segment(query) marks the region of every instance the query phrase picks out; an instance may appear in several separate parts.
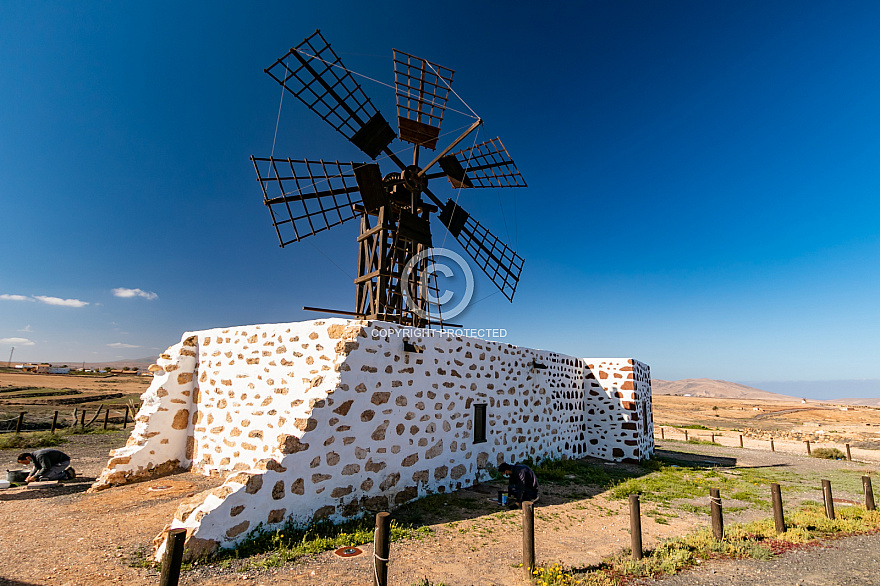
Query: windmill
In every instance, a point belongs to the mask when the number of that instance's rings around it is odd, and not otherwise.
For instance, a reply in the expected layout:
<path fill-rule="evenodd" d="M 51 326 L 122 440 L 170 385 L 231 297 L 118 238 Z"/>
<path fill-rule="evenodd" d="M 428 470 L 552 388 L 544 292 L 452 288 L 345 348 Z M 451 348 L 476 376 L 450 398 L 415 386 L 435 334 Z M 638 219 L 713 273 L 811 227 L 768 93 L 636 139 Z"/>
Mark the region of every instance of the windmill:
<path fill-rule="evenodd" d="M 420 164 L 420 149 L 437 150 L 454 71 L 412 55 L 393 49 L 398 132 L 394 131 L 318 30 L 264 71 L 369 157 L 374 162 L 348 162 L 251 156 L 281 247 L 354 219 L 360 219 L 355 312 L 311 308 L 307 309 L 419 327 L 443 322 L 439 312 L 430 308 L 438 302 L 429 278 L 432 243 L 430 219 L 433 213 L 508 300 L 512 301 L 524 262 L 514 250 L 497 238 L 452 199 L 442 202 L 429 187 L 430 180 L 446 177 L 454 189 L 527 187 L 502 142 L 497 138 L 453 152 L 460 142 L 482 125 L 480 117 L 426 164 Z M 412 144 L 412 161 L 408 165 L 389 147 L 397 138 Z M 383 175 L 376 159 L 391 161 L 398 168 Z"/>

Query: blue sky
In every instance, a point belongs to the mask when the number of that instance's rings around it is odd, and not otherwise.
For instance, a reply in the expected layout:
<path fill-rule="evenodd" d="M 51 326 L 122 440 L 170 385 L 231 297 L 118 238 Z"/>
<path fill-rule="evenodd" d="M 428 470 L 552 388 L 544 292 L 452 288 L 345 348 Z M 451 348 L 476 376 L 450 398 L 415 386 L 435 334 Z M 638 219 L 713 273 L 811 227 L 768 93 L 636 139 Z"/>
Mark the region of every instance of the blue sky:
<path fill-rule="evenodd" d="M 513 305 L 478 275 L 476 303 L 456 320 L 469 327 L 506 327 L 510 343 L 584 356 L 633 356 L 651 365 L 653 377 L 772 381 L 880 378 L 878 335 L 880 136 L 880 54 L 875 47 L 880 5 L 874 2 L 620 1 L 565 2 L 326 3 L 0 2 L 0 251 L 0 361 L 14 344 L 17 360 L 92 361 L 155 355 L 191 329 L 313 319 L 302 305 L 354 308 L 355 222 L 281 250 L 248 158 L 271 153 L 281 88 L 262 71 L 318 27 L 350 69 L 392 84 L 391 47 L 455 68 L 454 89 L 485 121 L 480 140 L 500 136 L 530 186 L 526 190 L 466 190 L 458 202 L 527 259 Z M 289 95 L 281 109 L 275 155 L 361 161 L 363 155 Z M 389 120 L 395 119 L 393 90 L 363 79 L 363 88 Z M 467 124 L 468 118 L 449 113 L 443 130 Z M 441 199 L 455 194 L 436 180 Z"/>

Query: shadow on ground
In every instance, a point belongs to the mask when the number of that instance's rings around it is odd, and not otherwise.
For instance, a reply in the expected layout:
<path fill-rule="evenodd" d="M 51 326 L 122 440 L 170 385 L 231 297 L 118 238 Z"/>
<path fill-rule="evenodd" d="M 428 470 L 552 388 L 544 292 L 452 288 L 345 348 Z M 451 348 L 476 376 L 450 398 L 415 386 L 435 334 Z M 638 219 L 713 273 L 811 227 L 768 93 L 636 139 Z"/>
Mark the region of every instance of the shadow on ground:
<path fill-rule="evenodd" d="M 532 466 L 539 480 L 539 500 L 534 504 L 536 508 L 562 504 L 591 498 L 606 491 L 619 482 L 649 474 L 657 468 L 652 461 L 637 464 L 631 463 L 612 463 L 593 458 L 584 459 L 551 461 Z M 507 492 L 507 479 L 498 478 L 450 493 L 435 494 L 410 503 L 394 510 L 391 517 L 401 525 L 421 526 L 467 520 L 507 510 L 506 506 L 498 505 L 498 491 Z M 723 465 L 735 465 L 735 459 L 726 458 L 733 463 Z M 689 462 L 684 465 L 692 466 L 697 464 Z"/>
<path fill-rule="evenodd" d="M 0 492 L 0 502 L 5 501 L 25 500 L 42 499 L 85 492 L 90 488 L 96 478 L 83 477 L 79 477 L 72 481 L 66 481 L 59 485 L 50 486 L 38 488 L 31 488 L 21 487 L 9 489 Z M 4 583 L 0 582 L 0 586 Z"/>

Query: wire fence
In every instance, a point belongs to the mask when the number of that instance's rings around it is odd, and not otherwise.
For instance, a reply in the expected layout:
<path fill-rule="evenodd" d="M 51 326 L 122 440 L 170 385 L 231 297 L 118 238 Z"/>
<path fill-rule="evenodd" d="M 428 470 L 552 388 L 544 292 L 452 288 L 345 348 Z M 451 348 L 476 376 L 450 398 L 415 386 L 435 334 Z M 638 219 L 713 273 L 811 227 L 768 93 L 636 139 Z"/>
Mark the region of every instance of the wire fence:
<path fill-rule="evenodd" d="M 123 430 L 134 423 L 134 417 L 140 406 L 133 403 L 121 407 L 117 406 L 110 407 L 102 405 L 95 410 L 75 408 L 71 413 L 63 413 L 59 410 L 55 410 L 49 423 L 48 416 L 44 413 L 40 415 L 33 414 L 28 418 L 29 413 L 24 411 L 13 417 L 0 419 L 0 434 L 7 433 L 20 433 L 26 431 L 49 431 L 54 432 L 58 429 L 75 428 L 101 427 L 106 430 L 112 425 L 121 425 Z"/>

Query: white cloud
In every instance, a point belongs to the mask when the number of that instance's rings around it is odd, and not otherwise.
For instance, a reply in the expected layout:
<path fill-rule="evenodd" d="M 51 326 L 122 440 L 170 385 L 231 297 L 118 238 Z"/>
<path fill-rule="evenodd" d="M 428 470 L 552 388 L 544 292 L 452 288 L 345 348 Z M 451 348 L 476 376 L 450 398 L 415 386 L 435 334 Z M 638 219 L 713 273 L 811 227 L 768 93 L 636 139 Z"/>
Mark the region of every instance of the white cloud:
<path fill-rule="evenodd" d="M 38 300 L 44 303 L 51 305 L 70 307 L 77 307 L 77 308 L 89 305 L 89 303 L 76 299 L 64 299 L 56 297 L 44 296 L 33 296 Z"/>
<path fill-rule="evenodd" d="M 31 328 L 31 324 L 30 326 L 29 324 L 25 326 L 25 328 L 17 330 L 19 332 L 29 333 L 33 331 Z"/>
<path fill-rule="evenodd" d="M 19 301 L 34 301 L 34 299 L 30 297 L 21 295 L 9 294 L 0 294 L 0 300 Z"/>
<path fill-rule="evenodd" d="M 142 297 L 148 300 L 154 300 L 158 298 L 157 293 L 142 290 L 138 288 L 134 289 L 124 288 L 119 287 L 112 290 L 113 295 L 117 297 L 124 298 Z"/>
<path fill-rule="evenodd" d="M 18 345 L 25 346 L 32 346 L 36 343 L 26 338 L 10 337 L 12 338 L 0 338 L 0 344 Z"/>
<path fill-rule="evenodd" d="M 115 343 L 111 343 L 107 344 L 108 347 L 117 348 L 129 348 L 127 349 L 136 348 L 140 348 L 140 346 L 117 342 Z"/>

